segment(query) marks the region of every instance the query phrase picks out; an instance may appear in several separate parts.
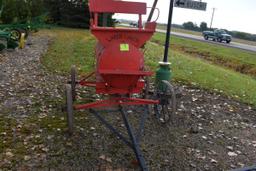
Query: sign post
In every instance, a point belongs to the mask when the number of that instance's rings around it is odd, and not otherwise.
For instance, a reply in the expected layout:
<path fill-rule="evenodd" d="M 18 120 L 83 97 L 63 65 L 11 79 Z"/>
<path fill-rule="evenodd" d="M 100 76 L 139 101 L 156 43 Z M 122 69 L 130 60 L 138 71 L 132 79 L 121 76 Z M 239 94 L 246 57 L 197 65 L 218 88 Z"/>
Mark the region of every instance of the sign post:
<path fill-rule="evenodd" d="M 164 80 L 166 81 L 170 81 L 171 79 L 171 74 L 170 63 L 168 61 L 168 55 L 170 43 L 170 39 L 171 29 L 172 19 L 174 3 L 174 0 L 170 0 L 169 12 L 168 21 L 166 36 L 165 46 L 164 57 L 163 61 L 161 62 L 159 62 L 159 68 L 156 72 L 156 84 L 158 89 L 160 90 L 164 90 L 165 88 L 165 86 L 163 82 Z"/>
<path fill-rule="evenodd" d="M 175 0 L 174 6 L 176 7 L 183 8 L 198 10 L 206 11 L 207 5 L 207 3 L 199 1 L 189 0 Z"/>
<path fill-rule="evenodd" d="M 156 84 L 159 90 L 160 88 L 160 90 L 164 89 L 163 81 L 166 80 L 166 81 L 170 81 L 171 79 L 171 73 L 170 64 L 168 61 L 168 55 L 170 43 L 171 29 L 172 20 L 173 10 L 174 7 L 185 8 L 197 10 L 201 10 L 205 11 L 208 4 L 200 1 L 188 0 L 170 0 L 169 14 L 168 21 L 165 45 L 164 58 L 162 62 L 159 62 L 159 68 L 156 72 Z"/>

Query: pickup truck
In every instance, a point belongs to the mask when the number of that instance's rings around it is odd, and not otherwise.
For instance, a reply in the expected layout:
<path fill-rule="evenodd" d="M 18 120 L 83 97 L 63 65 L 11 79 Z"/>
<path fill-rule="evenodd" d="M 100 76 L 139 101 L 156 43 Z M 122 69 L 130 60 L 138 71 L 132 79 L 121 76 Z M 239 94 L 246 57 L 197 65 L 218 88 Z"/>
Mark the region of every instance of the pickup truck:
<path fill-rule="evenodd" d="M 220 42 L 225 41 L 226 43 L 230 43 L 232 40 L 232 36 L 228 34 L 223 30 L 219 29 L 217 29 L 213 31 L 205 31 L 202 33 L 205 40 L 212 39 L 213 41 L 217 41 Z"/>

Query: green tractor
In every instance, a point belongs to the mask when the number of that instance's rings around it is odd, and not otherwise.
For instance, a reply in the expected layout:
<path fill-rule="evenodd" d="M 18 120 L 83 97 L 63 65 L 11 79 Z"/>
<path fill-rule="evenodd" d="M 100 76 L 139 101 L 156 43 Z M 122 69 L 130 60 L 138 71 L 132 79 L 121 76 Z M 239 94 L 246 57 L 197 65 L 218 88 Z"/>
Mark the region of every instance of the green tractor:
<path fill-rule="evenodd" d="M 13 33 L 2 31 L 0 29 L 0 51 L 2 51 L 2 50 L 7 48 L 8 49 L 16 49 L 14 48 L 18 47 L 19 44 L 17 38 L 13 37 L 16 35 L 11 34 Z"/>
<path fill-rule="evenodd" d="M 0 24 L 0 51 L 1 51 L 6 48 L 9 49 L 14 49 L 18 47 L 22 34 L 24 34 L 24 36 L 25 40 L 28 36 L 30 31 L 35 31 L 39 29 L 40 28 L 48 28 L 44 23 L 45 17 L 46 19 L 47 14 L 43 14 L 43 15 L 36 17 L 35 17 L 30 21 L 20 21 L 16 23 L 10 24 Z M 4 4 L 5 0 L 0 0 L 0 19 L 4 8 Z"/>

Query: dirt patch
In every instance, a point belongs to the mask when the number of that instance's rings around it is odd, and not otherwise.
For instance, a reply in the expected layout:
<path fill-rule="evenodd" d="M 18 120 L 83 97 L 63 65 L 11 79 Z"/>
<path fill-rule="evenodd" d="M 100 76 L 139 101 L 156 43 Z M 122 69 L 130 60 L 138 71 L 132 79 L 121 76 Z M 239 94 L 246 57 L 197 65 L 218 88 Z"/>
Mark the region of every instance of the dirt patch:
<path fill-rule="evenodd" d="M 68 170 L 90 170 L 99 168 L 103 156 L 109 162 L 106 167 L 125 168 L 132 170 L 139 170 L 132 163 L 135 158 L 133 152 L 112 134 L 94 117 L 87 111 L 75 112 L 75 133 L 71 137 L 67 135 L 65 114 L 61 110 L 64 100 L 63 86 L 67 79 L 49 72 L 40 63 L 40 56 L 47 50 L 48 38 L 38 36 L 31 39 L 32 45 L 23 50 L 12 52 L 6 52 L 6 60 L 0 64 L 1 85 L 0 90 L 0 168 L 4 170 L 37 170 L 41 169 Z M 155 120 L 154 115 L 150 115 L 146 123 L 144 135 L 141 141 L 141 148 L 146 159 L 147 164 L 151 170 L 226 170 L 254 164 L 256 149 L 256 110 L 249 106 L 214 92 L 210 92 L 176 83 L 177 88 L 181 89 L 182 95 L 179 99 L 178 111 L 173 119 L 173 123 L 168 126 L 163 126 Z M 119 113 L 108 113 L 102 112 L 103 116 L 125 134 L 124 126 Z M 79 87 L 78 99 L 81 102 L 102 98 L 94 94 L 93 90 Z M 139 107 L 128 107 L 129 116 L 134 126 L 138 126 L 138 119 L 141 115 L 143 109 Z"/>

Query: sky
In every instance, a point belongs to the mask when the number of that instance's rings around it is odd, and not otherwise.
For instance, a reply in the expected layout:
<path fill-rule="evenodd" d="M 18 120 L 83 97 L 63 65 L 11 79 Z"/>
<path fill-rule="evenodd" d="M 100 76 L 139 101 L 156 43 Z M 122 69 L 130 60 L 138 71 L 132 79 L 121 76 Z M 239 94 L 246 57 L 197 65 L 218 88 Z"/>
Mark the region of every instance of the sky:
<path fill-rule="evenodd" d="M 185 22 L 191 21 L 199 26 L 201 22 L 206 22 L 210 26 L 211 19 L 213 8 L 217 8 L 216 9 L 212 26 L 214 28 L 218 28 L 227 29 L 233 31 L 241 31 L 256 34 L 256 0 L 201 0 L 207 3 L 207 11 L 202 11 L 194 10 L 179 8 L 174 8 L 173 17 L 173 24 L 182 24 Z M 160 15 L 157 22 L 162 23 L 167 23 L 168 19 L 168 15 L 170 0 L 158 0 L 158 4 L 157 6 L 160 10 Z M 116 14 L 114 18 L 122 19 L 120 18 L 126 19 L 137 20 L 138 17 L 134 15 L 130 15 Z M 148 7 L 152 6 L 154 0 L 126 0 L 129 1 L 146 2 Z M 147 16 L 144 16 L 143 19 L 146 20 Z M 156 15 L 154 18 L 156 19 Z"/>

